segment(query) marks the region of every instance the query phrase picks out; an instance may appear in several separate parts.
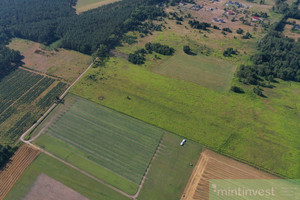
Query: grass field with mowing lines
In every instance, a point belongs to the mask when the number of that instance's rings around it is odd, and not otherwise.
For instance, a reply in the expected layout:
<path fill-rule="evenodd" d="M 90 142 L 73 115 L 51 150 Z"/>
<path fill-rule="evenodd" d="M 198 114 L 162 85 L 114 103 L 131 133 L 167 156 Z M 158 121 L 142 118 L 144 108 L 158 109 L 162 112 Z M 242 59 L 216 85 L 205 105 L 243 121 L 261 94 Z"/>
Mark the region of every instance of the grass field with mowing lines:
<path fill-rule="evenodd" d="M 38 176 L 43 173 L 58 181 L 76 191 L 88 198 L 92 200 L 124 200 L 129 199 L 102 184 L 84 175 L 79 172 L 52 158 L 44 154 L 40 154 L 26 170 L 8 194 L 4 200 L 12 200 L 21 199 L 25 197 L 30 190 Z"/>
<path fill-rule="evenodd" d="M 74 97 L 75 101 L 67 111 L 56 118 L 52 124 L 47 128 L 44 135 L 37 139 L 35 143 L 40 146 L 71 163 L 109 183 L 131 194 L 135 193 L 140 182 L 161 138 L 163 131 L 157 128 L 111 110 L 79 97 Z M 48 124 L 46 120 L 43 124 Z"/>
<path fill-rule="evenodd" d="M 151 168 L 144 185 L 139 196 L 138 200 L 160 200 L 175 199 L 179 199 L 182 194 L 192 172 L 194 167 L 196 164 L 201 152 L 201 145 L 192 141 L 188 140 L 183 147 L 178 144 L 182 141 L 182 138 L 173 134 L 168 133 L 164 134 L 162 142 L 156 158 L 153 160 Z M 194 166 L 190 166 L 191 163 Z"/>
<path fill-rule="evenodd" d="M 98 103 L 135 117 L 208 146 L 221 153 L 241 159 L 258 167 L 263 167 L 273 172 L 293 178 L 300 177 L 299 148 L 300 139 L 298 135 L 300 128 L 299 120 L 300 84 L 291 82 L 290 85 L 284 82 L 274 85 L 278 88 L 264 90 L 268 98 L 257 97 L 250 89 L 244 94 L 238 94 L 231 92 L 223 94 L 213 91 L 192 83 L 176 79 L 172 79 L 153 73 L 148 69 L 132 64 L 121 58 L 110 58 L 105 67 L 91 69 L 74 87 L 71 92 Z M 97 81 L 90 80 L 88 76 L 95 74 Z M 289 106 L 293 109 L 285 109 Z"/>

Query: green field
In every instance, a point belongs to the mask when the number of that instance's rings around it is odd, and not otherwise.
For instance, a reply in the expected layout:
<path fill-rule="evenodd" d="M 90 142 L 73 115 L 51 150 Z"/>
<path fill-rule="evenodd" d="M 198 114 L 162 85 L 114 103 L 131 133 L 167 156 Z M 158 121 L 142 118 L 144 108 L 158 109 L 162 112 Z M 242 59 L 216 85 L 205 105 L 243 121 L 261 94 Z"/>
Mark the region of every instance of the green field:
<path fill-rule="evenodd" d="M 38 176 L 43 173 L 58 181 L 76 191 L 88 198 L 92 200 L 124 200 L 129 199 L 102 184 L 84 175 L 77 171 L 54 159 L 44 154 L 40 154 L 26 170 L 8 194 L 4 200 L 12 200 L 21 199 L 25 197 L 30 190 Z"/>
<path fill-rule="evenodd" d="M 299 118 L 300 83 L 290 83 L 291 85 L 285 83 L 275 84 L 278 88 L 266 91 L 267 98 L 259 98 L 251 91 L 241 95 L 230 92 L 222 94 L 195 84 L 181 80 L 168 78 L 154 73 L 144 67 L 133 65 L 121 58 L 110 58 L 106 66 L 92 69 L 75 85 L 71 92 L 85 98 L 127 114 L 193 140 L 210 147 L 217 151 L 271 171 L 292 178 L 300 177 L 299 149 L 298 145 L 300 141 L 298 134 L 300 129 Z M 294 109 L 285 109 L 289 107 Z"/>
<path fill-rule="evenodd" d="M 163 200 L 180 199 L 183 192 L 195 165 L 199 158 L 201 151 L 201 146 L 197 143 L 188 140 L 186 144 L 182 148 L 179 144 L 183 138 L 173 134 L 166 133 L 163 138 L 160 150 L 159 148 L 157 157 L 153 160 L 151 168 L 144 185 L 138 198 L 140 200 Z M 190 166 L 191 163 L 193 166 Z"/>
<path fill-rule="evenodd" d="M 157 128 L 134 119 L 79 97 L 73 96 L 76 100 L 65 113 L 60 114 L 54 121 L 50 116 L 48 120 L 53 122 L 50 126 L 46 128 L 45 134 L 38 138 L 35 143 L 65 160 L 112 185 L 130 194 L 134 194 L 137 190 L 139 184 L 150 162 L 162 136 L 163 131 Z M 47 124 L 46 120 L 43 124 Z"/>
<path fill-rule="evenodd" d="M 1 80 L 0 85 L 0 102 L 1 100 L 0 109 L 0 144 L 5 144 L 3 143 L 11 144 L 15 142 L 23 132 L 31 126 L 34 121 L 38 119 L 43 112 L 54 102 L 56 96 L 59 96 L 67 85 L 51 78 L 36 74 L 20 69 L 18 69 Z"/>

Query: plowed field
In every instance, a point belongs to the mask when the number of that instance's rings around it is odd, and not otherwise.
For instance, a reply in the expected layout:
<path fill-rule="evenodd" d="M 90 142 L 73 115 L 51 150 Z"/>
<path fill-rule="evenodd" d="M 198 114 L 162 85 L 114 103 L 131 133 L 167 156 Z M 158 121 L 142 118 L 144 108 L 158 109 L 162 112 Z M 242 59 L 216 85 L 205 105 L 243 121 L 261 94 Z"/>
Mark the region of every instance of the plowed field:
<path fill-rule="evenodd" d="M 209 200 L 209 180 L 212 179 L 276 179 L 276 177 L 256 169 L 247 165 L 215 153 L 207 150 L 203 151 L 197 164 L 195 167 L 193 172 L 183 194 L 181 200 Z"/>
<path fill-rule="evenodd" d="M 37 156 L 40 152 L 39 150 L 35 149 L 32 148 L 27 145 L 24 145 L 20 147 L 12 158 L 10 163 L 8 165 L 4 170 L 0 172 L 0 200 L 4 199 L 4 198 L 17 181 L 19 178 L 30 164 Z"/>

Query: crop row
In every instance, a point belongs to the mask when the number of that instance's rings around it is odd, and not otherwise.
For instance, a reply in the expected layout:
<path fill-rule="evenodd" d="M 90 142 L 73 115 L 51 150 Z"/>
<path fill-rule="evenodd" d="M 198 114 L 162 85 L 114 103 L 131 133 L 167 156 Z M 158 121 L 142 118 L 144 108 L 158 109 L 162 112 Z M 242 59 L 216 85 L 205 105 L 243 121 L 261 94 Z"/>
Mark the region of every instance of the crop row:
<path fill-rule="evenodd" d="M 55 80 L 51 78 L 45 77 L 38 83 L 40 84 L 35 85 L 30 91 L 21 98 L 19 102 L 20 104 L 25 103 L 30 103 L 32 102 L 44 92 Z"/>
<path fill-rule="evenodd" d="M 65 89 L 67 85 L 67 84 L 60 82 L 37 103 L 37 105 L 41 107 L 42 108 L 49 107 L 55 100 L 57 96 L 58 98 Z"/>
<path fill-rule="evenodd" d="M 34 74 L 23 70 L 18 70 L 14 72 L 8 77 L 7 77 L 1 81 L 0 86 L 0 103 L 1 101 L 0 109 L 0 113 L 1 113 L 15 101 L 19 98 L 28 90 L 42 78 L 44 76 Z"/>

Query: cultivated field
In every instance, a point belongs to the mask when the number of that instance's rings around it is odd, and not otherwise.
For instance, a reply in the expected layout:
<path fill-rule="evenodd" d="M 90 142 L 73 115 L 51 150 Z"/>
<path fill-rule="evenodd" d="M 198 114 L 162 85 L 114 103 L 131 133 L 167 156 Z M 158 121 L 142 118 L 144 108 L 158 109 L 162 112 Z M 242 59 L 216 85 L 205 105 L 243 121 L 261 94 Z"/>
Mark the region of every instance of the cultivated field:
<path fill-rule="evenodd" d="M 5 197 L 17 181 L 21 176 L 25 170 L 38 155 L 41 152 L 26 145 L 24 145 L 19 148 L 11 159 L 11 161 L 6 167 L 3 171 L 0 171 L 0 198 L 1 200 L 5 198 Z"/>
<path fill-rule="evenodd" d="M 1 80 L 0 85 L 0 98 L 1 102 L 0 109 L 0 133 L 1 143 L 13 143 L 17 140 L 21 133 L 31 126 L 34 121 L 38 119 L 43 112 L 55 101 L 55 97 L 60 95 L 67 85 L 52 78 L 20 69 L 18 69 Z"/>
<path fill-rule="evenodd" d="M 210 179 L 277 179 L 276 177 L 256 169 L 249 166 L 228 158 L 207 150 L 202 152 L 198 162 L 192 174 L 184 192 L 180 200 L 209 200 L 209 183 Z"/>
<path fill-rule="evenodd" d="M 44 134 L 37 139 L 35 143 L 63 159 L 114 186 L 117 187 L 130 194 L 135 194 L 142 178 L 152 158 L 161 138 L 163 131 L 157 128 L 111 110 L 79 97 L 74 97 L 75 101 L 64 114 L 62 113 L 57 116 L 49 117 L 44 124 L 46 125 L 48 119 L 53 123 L 49 126 L 44 128 L 39 128 Z"/>
<path fill-rule="evenodd" d="M 38 177 L 30 191 L 23 200 L 40 200 L 42 196 L 44 198 L 42 199 L 53 200 L 61 199 L 84 200 L 88 200 L 88 199 L 77 192 L 71 189 L 59 182 L 44 174 L 42 174 L 38 176 Z"/>
<path fill-rule="evenodd" d="M 52 178 L 71 189 L 79 193 L 87 198 L 91 200 L 127 200 L 129 199 L 100 183 L 96 181 L 55 159 L 43 153 L 38 156 L 26 170 L 8 194 L 4 200 L 11 200 L 22 199 L 26 197 L 26 196 L 34 186 L 36 181 L 41 174 L 44 174 Z"/>
<path fill-rule="evenodd" d="M 188 140 L 183 147 L 179 145 L 183 138 L 173 134 L 165 133 L 158 151 L 157 155 L 152 162 L 150 171 L 148 175 L 138 198 L 140 200 L 164 200 L 179 199 L 182 194 L 190 176 L 197 161 L 201 152 L 201 145 L 195 142 Z"/>
<path fill-rule="evenodd" d="M 96 8 L 97 8 L 104 5 L 112 3 L 119 1 L 121 0 L 78 0 L 75 7 L 77 14 L 79 14 L 86 11 Z"/>
<path fill-rule="evenodd" d="M 20 51 L 25 58 L 23 60 L 25 66 L 31 69 L 57 77 L 61 78 L 69 82 L 73 81 L 86 69 L 91 62 L 91 57 L 77 52 L 58 48 L 48 49 L 42 45 L 38 43 L 26 40 L 16 38 L 12 40 L 12 41 L 9 45 L 10 48 Z"/>
<path fill-rule="evenodd" d="M 296 40 L 300 38 L 300 30 L 293 30 L 293 28 L 295 24 L 300 25 L 300 20 L 290 18 L 286 21 L 292 23 L 293 23 L 293 25 L 289 24 L 285 25 L 285 27 L 283 33 L 286 36 L 292 38 Z"/>

